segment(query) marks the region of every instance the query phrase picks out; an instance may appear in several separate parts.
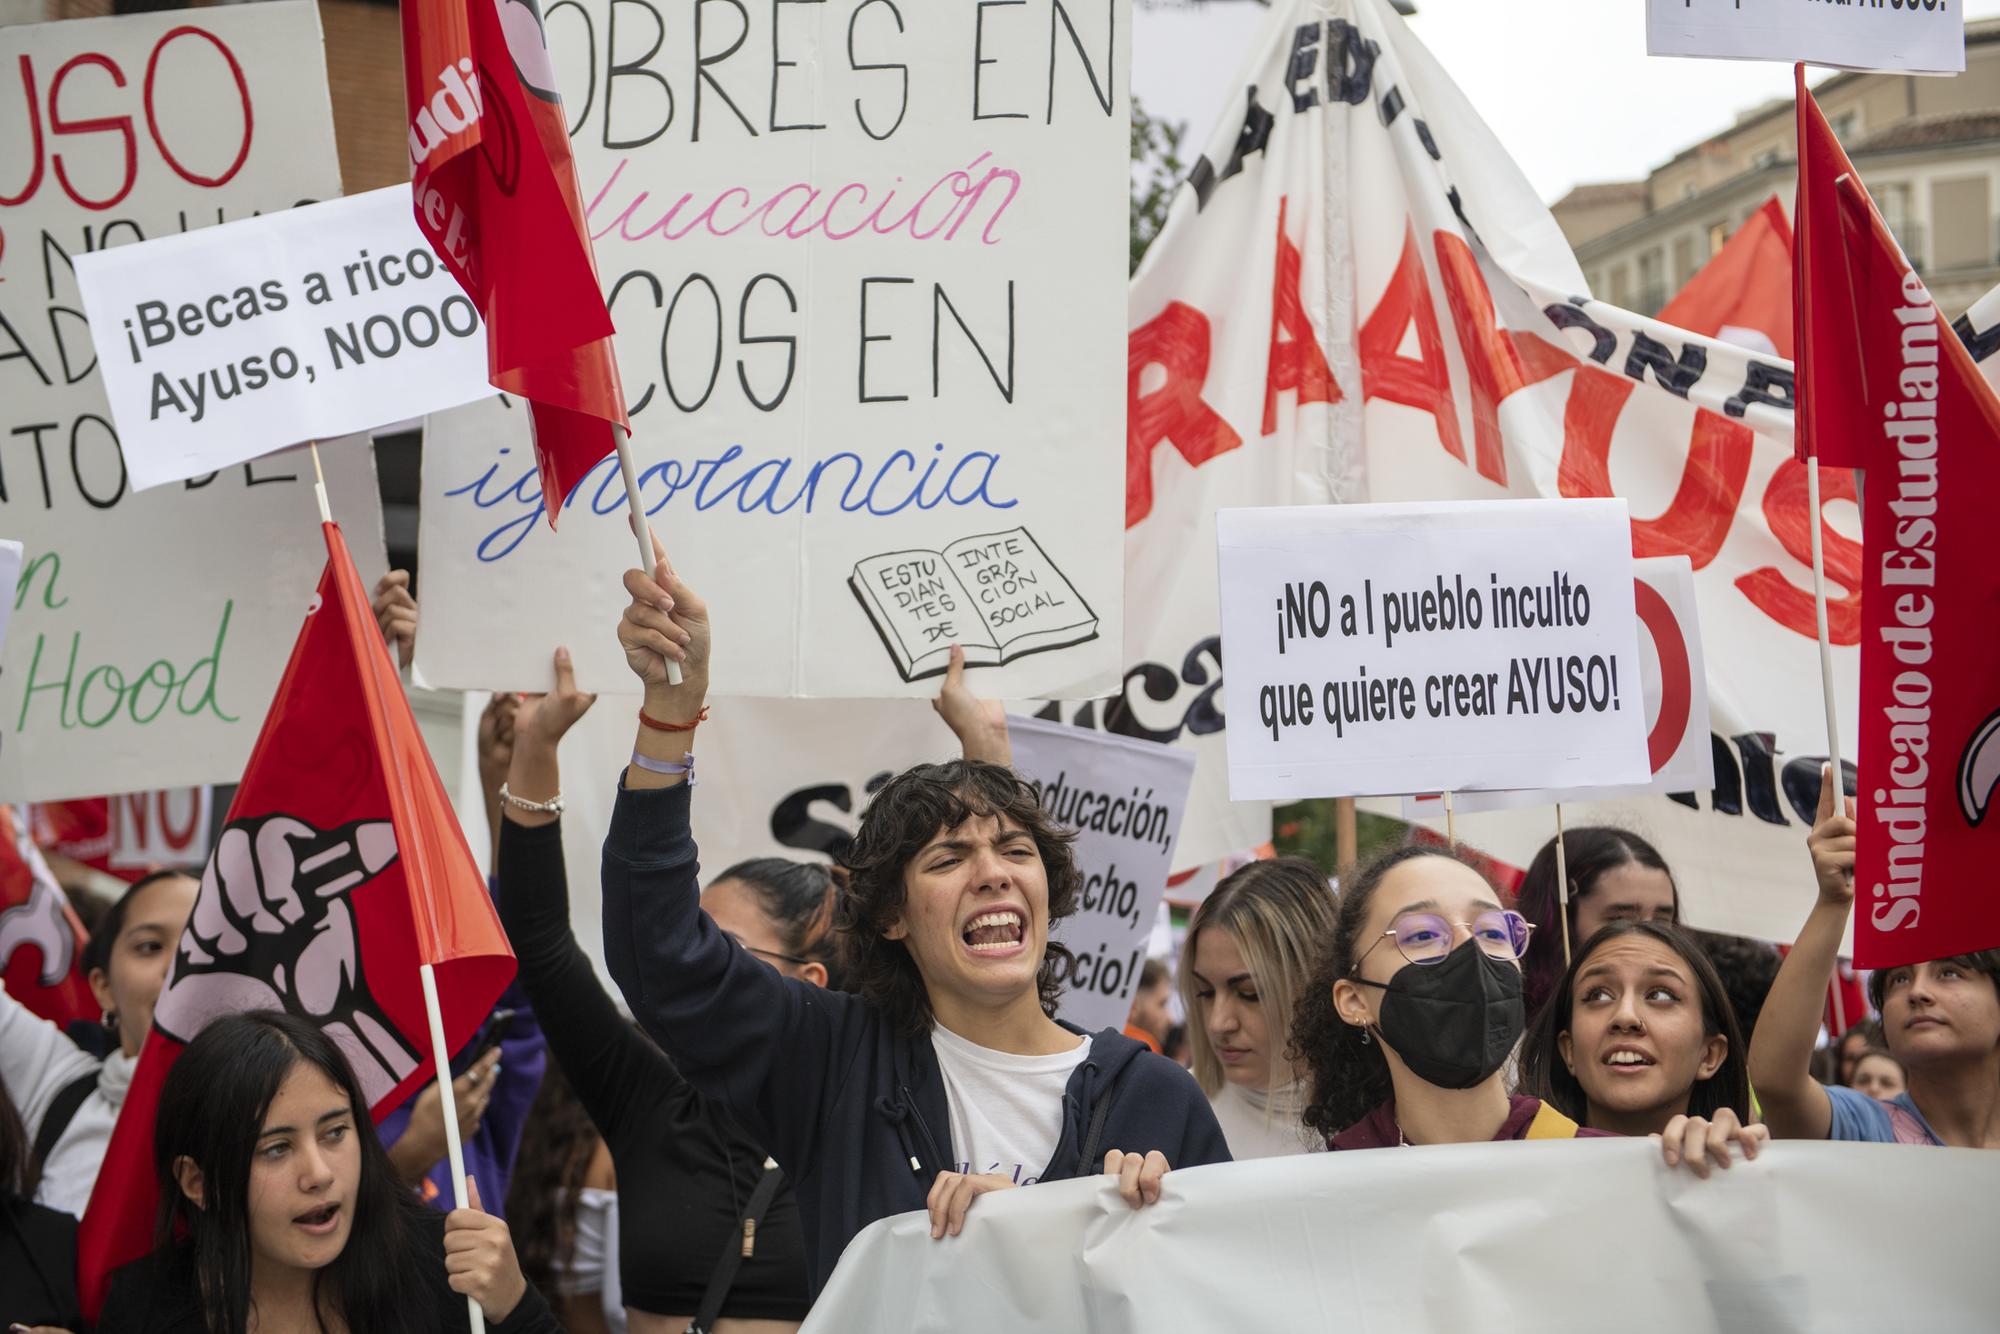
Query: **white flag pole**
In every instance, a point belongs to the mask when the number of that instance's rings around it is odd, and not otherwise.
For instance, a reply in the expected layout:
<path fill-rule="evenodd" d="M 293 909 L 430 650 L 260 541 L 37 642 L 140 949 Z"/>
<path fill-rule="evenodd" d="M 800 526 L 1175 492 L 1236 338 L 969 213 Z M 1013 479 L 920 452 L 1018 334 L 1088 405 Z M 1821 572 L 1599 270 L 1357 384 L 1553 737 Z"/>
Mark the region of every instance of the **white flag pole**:
<path fill-rule="evenodd" d="M 646 518 L 629 449 L 629 436 L 623 429 L 613 426 L 617 442 L 616 450 L 627 495 L 632 527 L 639 547 L 639 568 L 650 576 L 654 571 L 656 563 L 651 542 L 650 530 Z M 683 677 L 679 663 L 668 657 L 666 664 L 668 685 L 682 685 Z"/>
<path fill-rule="evenodd" d="M 1836 787 L 1836 811 L 1844 810 L 1845 789 L 1837 715 L 1824 570 L 1819 462 L 1816 453 L 1807 459 L 1810 543 L 1817 631 L 1829 759 Z"/>
<path fill-rule="evenodd" d="M 433 965 L 425 963 L 420 966 L 420 977 L 431 1037 L 454 1196 L 455 1207 L 461 1209 L 469 1206 L 463 1151 L 455 1105 L 455 1093 Z M 471 1334 L 485 1334 L 484 1314 L 476 1299 L 467 1295 Z"/>
<path fill-rule="evenodd" d="M 1555 841 L 1556 876 L 1559 899 L 1559 918 L 1562 932 L 1565 966 L 1566 970 L 1572 962 L 1572 943 L 1568 919 L 1569 905 L 1568 882 L 1562 806 L 1559 801 L 1554 807 L 1556 828 Z"/>
<path fill-rule="evenodd" d="M 315 494 L 322 522 L 332 522 L 329 500 L 316 439 L 307 442 L 315 473 Z"/>
<path fill-rule="evenodd" d="M 1447 841 L 1449 847 L 1456 849 L 1457 845 L 1455 830 L 1455 814 L 1452 791 L 1447 790 L 1442 794 L 1445 809 Z"/>

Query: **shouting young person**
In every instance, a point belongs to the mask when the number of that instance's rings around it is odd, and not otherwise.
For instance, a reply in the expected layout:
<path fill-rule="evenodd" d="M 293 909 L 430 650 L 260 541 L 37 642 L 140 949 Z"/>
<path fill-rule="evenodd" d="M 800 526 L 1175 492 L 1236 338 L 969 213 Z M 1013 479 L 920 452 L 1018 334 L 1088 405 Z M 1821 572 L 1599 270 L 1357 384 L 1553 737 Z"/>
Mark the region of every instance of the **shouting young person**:
<path fill-rule="evenodd" d="M 657 552 L 654 571 L 628 570 L 619 639 L 645 693 L 635 743 L 604 850 L 603 879 L 607 961 L 632 1010 L 693 1084 L 723 1101 L 796 1185 L 816 1292 L 825 1283 L 850 1237 L 881 1216 L 928 1208 L 934 1236 L 957 1235 L 971 1201 L 990 1191 L 1097 1172 L 1117 1173 L 1121 1192 L 1134 1205 L 1157 1198 L 1166 1169 L 1228 1160 L 1227 1148 L 1205 1097 L 1184 1070 L 1112 1029 L 1091 1036 L 1052 1017 L 1063 950 L 1049 940 L 1050 925 L 1076 909 L 1081 883 L 1066 836 L 1046 817 L 1030 787 L 1006 767 L 975 760 L 920 766 L 895 777 L 875 796 L 846 859 L 850 877 L 837 905 L 855 994 L 833 993 L 783 975 L 733 941 L 702 911 L 690 814 L 695 729 L 705 714 L 711 633 L 707 609 Z M 668 662 L 681 665 L 682 684 L 668 684 Z"/>

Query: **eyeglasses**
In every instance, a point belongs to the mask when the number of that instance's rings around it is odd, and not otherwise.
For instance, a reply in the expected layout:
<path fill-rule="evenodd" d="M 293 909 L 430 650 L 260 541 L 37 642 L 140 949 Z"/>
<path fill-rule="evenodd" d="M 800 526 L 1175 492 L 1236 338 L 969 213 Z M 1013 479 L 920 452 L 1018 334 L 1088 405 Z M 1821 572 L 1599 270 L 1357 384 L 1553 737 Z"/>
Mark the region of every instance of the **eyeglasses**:
<path fill-rule="evenodd" d="M 753 955 L 803 966 L 814 961 L 800 956 L 753 947 L 733 933 L 723 932 L 727 937 L 738 946 Z"/>
<path fill-rule="evenodd" d="M 1483 952 L 1496 959 L 1518 960 L 1525 954 L 1534 927 L 1519 912 L 1498 909 L 1482 911 L 1469 921 L 1454 922 L 1436 913 L 1412 912 L 1400 915 L 1382 935 L 1384 939 L 1393 938 L 1405 959 L 1412 964 L 1430 965 L 1442 962 L 1453 952 L 1454 926 L 1464 926 Z M 1377 939 L 1356 961 L 1355 969 L 1382 940 Z"/>

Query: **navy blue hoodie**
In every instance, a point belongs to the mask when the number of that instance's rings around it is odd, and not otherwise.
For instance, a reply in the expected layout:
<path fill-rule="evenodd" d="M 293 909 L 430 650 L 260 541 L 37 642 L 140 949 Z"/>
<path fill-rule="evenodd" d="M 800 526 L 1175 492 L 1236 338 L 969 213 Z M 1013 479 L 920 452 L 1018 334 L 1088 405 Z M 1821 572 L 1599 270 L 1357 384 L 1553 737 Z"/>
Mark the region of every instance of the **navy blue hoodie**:
<path fill-rule="evenodd" d="M 689 788 L 684 784 L 647 791 L 625 791 L 621 783 L 603 856 L 604 942 L 608 966 L 633 1013 L 695 1087 L 725 1103 L 754 1141 L 764 1146 L 794 1185 L 803 1220 L 814 1295 L 824 1286 L 849 1239 L 876 1219 L 923 1208 L 934 1177 L 959 1159 L 950 1137 L 947 1097 L 929 1035 L 895 1031 L 880 1011 L 856 997 L 789 979 L 737 946 L 700 910 L 696 848 L 689 829 Z M 1229 1161 L 1226 1143 L 1208 1102 L 1188 1072 L 1114 1030 L 1104 1030 L 1067 1083 L 1060 1139 L 1041 1181 L 1094 1174 L 1107 1150 L 1160 1151 L 1175 1168 Z"/>

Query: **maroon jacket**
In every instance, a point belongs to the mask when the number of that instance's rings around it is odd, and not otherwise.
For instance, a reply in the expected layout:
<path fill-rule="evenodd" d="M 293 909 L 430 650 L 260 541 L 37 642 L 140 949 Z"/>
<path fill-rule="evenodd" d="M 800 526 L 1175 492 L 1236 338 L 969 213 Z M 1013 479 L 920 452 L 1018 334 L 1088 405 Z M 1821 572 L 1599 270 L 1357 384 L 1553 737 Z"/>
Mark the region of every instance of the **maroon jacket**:
<path fill-rule="evenodd" d="M 1394 1112 L 1394 1103 L 1392 1099 L 1378 1106 L 1360 1121 L 1330 1138 L 1329 1149 L 1340 1150 L 1397 1147 L 1404 1143 Z M 1526 1095 L 1512 1095 L 1509 1115 L 1493 1138 L 1494 1142 L 1527 1139 L 1530 1127 L 1543 1107 L 1541 1100 Z M 1551 1138 L 1618 1137 L 1613 1133 L 1575 1126 L 1572 1135 L 1546 1136 Z"/>

